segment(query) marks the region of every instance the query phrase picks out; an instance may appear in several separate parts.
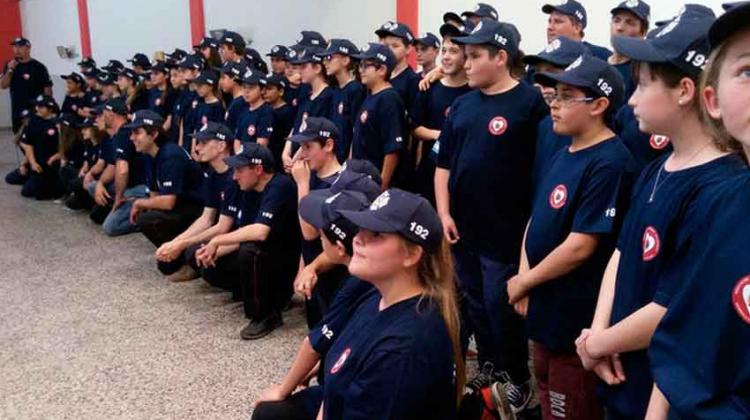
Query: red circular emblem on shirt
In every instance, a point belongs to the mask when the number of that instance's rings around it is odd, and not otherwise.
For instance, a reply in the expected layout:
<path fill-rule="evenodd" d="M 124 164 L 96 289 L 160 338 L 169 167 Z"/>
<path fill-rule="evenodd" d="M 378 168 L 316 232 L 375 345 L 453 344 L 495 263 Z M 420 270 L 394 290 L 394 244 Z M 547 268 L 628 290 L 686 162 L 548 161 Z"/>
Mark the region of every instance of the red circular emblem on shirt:
<path fill-rule="evenodd" d="M 737 313 L 746 323 L 750 324 L 750 274 L 740 279 L 734 287 L 732 295 L 732 300 L 734 308 Z"/>
<path fill-rule="evenodd" d="M 366 123 L 366 122 L 368 118 L 368 114 L 367 110 L 365 110 L 361 113 L 360 118 L 360 120 L 362 124 Z"/>
<path fill-rule="evenodd" d="M 649 143 L 652 148 L 656 150 L 661 150 L 665 148 L 670 142 L 670 138 L 667 136 L 653 134 L 655 135 L 651 135 Z"/>
<path fill-rule="evenodd" d="M 247 132 L 249 136 L 254 136 L 256 132 L 256 129 L 254 125 L 249 125 L 247 129 Z"/>
<path fill-rule="evenodd" d="M 567 194 L 568 194 L 566 186 L 561 184 L 556 186 L 550 194 L 549 198 L 549 202 L 550 206 L 554 209 L 559 209 L 563 207 L 566 203 L 567 199 Z"/>
<path fill-rule="evenodd" d="M 161 98 L 156 98 L 155 103 L 156 106 L 160 106 L 161 104 Z"/>
<path fill-rule="evenodd" d="M 49 129 L 48 129 L 47 133 L 50 137 L 51 136 L 55 135 L 55 129 L 51 128 Z"/>
<path fill-rule="evenodd" d="M 30 78 L 30 74 L 26 73 L 25 74 L 24 72 L 23 77 L 25 80 L 29 80 Z"/>
<path fill-rule="evenodd" d="M 346 348 L 338 359 L 333 366 L 330 371 L 331 374 L 336 374 L 342 367 L 346 361 L 351 352 L 351 348 Z"/>
<path fill-rule="evenodd" d="M 344 112 L 344 103 L 342 102 L 340 102 L 338 106 L 338 112 L 339 114 L 343 114 Z"/>
<path fill-rule="evenodd" d="M 292 101 L 292 106 L 296 107 L 298 103 L 297 98 L 294 98 Z"/>
<path fill-rule="evenodd" d="M 206 125 L 208 121 L 208 120 L 207 116 L 203 115 L 205 116 L 202 116 L 201 121 L 203 125 Z"/>
<path fill-rule="evenodd" d="M 196 108 L 198 104 L 198 101 L 196 100 L 195 99 L 192 103 L 192 108 Z"/>
<path fill-rule="evenodd" d="M 642 257 L 643 261 L 651 261 L 659 254 L 660 250 L 660 238 L 658 233 L 656 229 L 652 226 L 648 226 L 645 230 L 642 239 L 642 243 L 643 253 Z"/>
<path fill-rule="evenodd" d="M 450 106 L 446 108 L 444 112 L 444 116 L 447 117 L 449 113 L 450 109 Z"/>
<path fill-rule="evenodd" d="M 74 111 L 78 109 L 77 105 L 73 104 L 72 107 L 72 108 Z"/>
<path fill-rule="evenodd" d="M 488 128 L 490 133 L 496 136 L 502 135 L 506 130 L 508 126 L 507 120 L 501 116 L 494 117 L 489 123 Z"/>

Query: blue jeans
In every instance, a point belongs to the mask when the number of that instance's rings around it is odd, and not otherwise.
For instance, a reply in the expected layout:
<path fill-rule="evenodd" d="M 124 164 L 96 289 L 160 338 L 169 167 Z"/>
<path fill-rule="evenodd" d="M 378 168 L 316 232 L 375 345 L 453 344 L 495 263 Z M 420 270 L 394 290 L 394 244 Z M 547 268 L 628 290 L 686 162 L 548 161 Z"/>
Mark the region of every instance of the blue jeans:
<path fill-rule="evenodd" d="M 118 236 L 138 231 L 137 225 L 130 223 L 130 213 L 132 206 L 133 199 L 144 198 L 148 196 L 148 188 L 144 185 L 136 185 L 124 191 L 124 197 L 126 201 L 119 207 L 111 211 L 104 221 L 102 226 L 106 235 L 111 236 Z"/>

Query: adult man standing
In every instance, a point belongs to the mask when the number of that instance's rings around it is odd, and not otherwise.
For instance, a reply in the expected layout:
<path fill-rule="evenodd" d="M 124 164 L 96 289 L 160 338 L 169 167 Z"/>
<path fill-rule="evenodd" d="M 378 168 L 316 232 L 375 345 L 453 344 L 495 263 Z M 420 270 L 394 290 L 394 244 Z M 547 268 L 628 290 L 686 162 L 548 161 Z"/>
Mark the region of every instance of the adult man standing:
<path fill-rule="evenodd" d="M 4 67 L 0 79 L 0 89 L 6 89 L 10 88 L 12 116 L 12 128 L 14 133 L 20 129 L 23 118 L 29 116 L 33 100 L 40 95 L 52 95 L 52 83 L 47 68 L 40 62 L 31 57 L 31 42 L 27 39 L 18 36 L 11 43 L 14 58 L 7 62 Z"/>

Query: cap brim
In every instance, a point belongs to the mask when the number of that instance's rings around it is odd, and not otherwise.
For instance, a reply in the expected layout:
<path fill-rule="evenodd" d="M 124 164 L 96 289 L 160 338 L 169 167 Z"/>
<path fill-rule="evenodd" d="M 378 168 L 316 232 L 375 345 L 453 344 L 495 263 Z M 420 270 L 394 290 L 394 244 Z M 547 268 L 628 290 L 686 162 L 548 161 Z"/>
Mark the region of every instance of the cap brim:
<path fill-rule="evenodd" d="M 461 16 L 454 12 L 448 12 L 443 15 L 443 21 L 444 23 L 448 23 L 449 21 L 453 21 L 462 22 Z"/>
<path fill-rule="evenodd" d="M 617 36 L 612 38 L 612 46 L 618 53 L 633 60 L 637 61 L 657 63 L 664 63 L 668 61 L 659 51 L 655 49 L 649 41 L 644 39 L 629 37 Z"/>
<path fill-rule="evenodd" d="M 134 129 L 146 126 L 143 124 L 132 122 L 130 123 L 126 124 L 125 123 L 124 128 L 130 129 Z"/>
<path fill-rule="evenodd" d="M 224 162 L 229 166 L 234 169 L 243 167 L 248 166 L 250 166 L 250 161 L 238 155 L 233 155 L 235 156 L 230 156 L 224 159 Z"/>
<path fill-rule="evenodd" d="M 322 210 L 326 200 L 334 195 L 330 190 L 318 190 L 311 192 L 304 198 L 300 201 L 299 210 L 299 214 L 302 219 L 309 224 L 319 229 L 324 229 L 326 224 L 323 217 Z"/>
<path fill-rule="evenodd" d="M 553 86 L 558 83 L 562 83 L 581 88 L 592 88 L 592 82 L 587 80 L 578 78 L 574 76 L 569 72 L 553 73 L 543 72 L 545 73 L 538 73 L 534 75 L 534 81 L 544 86 Z"/>
<path fill-rule="evenodd" d="M 400 230 L 389 223 L 377 217 L 375 212 L 368 209 L 363 211 L 341 210 L 339 212 L 342 216 L 361 229 L 362 229 L 374 232 L 385 233 L 398 233 Z"/>
<path fill-rule="evenodd" d="M 440 27 L 439 32 L 442 38 L 449 37 L 453 38 L 458 37 L 466 36 L 468 35 L 459 28 L 452 24 L 448 23 L 445 23 Z"/>
<path fill-rule="evenodd" d="M 616 7 L 612 9 L 611 8 L 610 14 L 613 15 L 620 12 L 628 12 L 634 15 L 639 19 L 644 22 L 648 21 L 647 17 L 643 16 L 639 13 L 632 9 L 631 9 L 624 7 Z"/>
<path fill-rule="evenodd" d="M 522 58 L 522 63 L 533 66 L 537 65 L 541 63 L 547 63 L 557 67 L 567 67 L 570 63 L 566 63 L 561 61 L 557 61 L 550 57 L 546 57 L 541 55 L 527 55 Z"/>
<path fill-rule="evenodd" d="M 314 136 L 302 134 L 295 134 L 289 138 L 289 141 L 300 144 L 308 142 L 313 140 L 317 138 L 317 136 Z"/>
<path fill-rule="evenodd" d="M 562 13 L 567 15 L 567 13 L 559 8 L 559 7 L 554 5 L 548 4 L 547 4 L 542 7 L 542 12 L 546 14 L 550 14 L 554 12 L 557 12 Z"/>
<path fill-rule="evenodd" d="M 747 29 L 750 25 L 747 23 L 750 22 L 750 3 L 746 3 L 729 9 L 713 23 L 708 32 L 708 37 L 711 47 L 715 48 L 731 36 L 740 29 Z"/>
<path fill-rule="evenodd" d="M 475 45 L 490 44 L 491 42 L 485 39 L 479 38 L 473 35 L 468 35 L 462 36 L 452 38 L 452 42 L 457 44 L 466 45 Z"/>

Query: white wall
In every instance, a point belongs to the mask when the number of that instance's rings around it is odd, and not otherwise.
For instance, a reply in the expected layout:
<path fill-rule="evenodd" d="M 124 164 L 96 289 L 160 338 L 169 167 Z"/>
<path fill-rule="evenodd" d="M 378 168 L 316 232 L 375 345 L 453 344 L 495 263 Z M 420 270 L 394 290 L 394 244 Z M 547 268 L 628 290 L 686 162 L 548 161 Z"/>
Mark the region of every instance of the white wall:
<path fill-rule="evenodd" d="M 500 20 L 511 22 L 517 26 L 522 35 L 522 50 L 528 54 L 535 54 L 543 49 L 546 44 L 546 27 L 547 15 L 542 13 L 541 9 L 544 4 L 558 4 L 562 0 L 527 0 L 512 2 L 505 0 L 501 2 L 497 0 L 484 0 L 483 2 L 493 5 L 499 12 Z M 610 10 L 621 2 L 621 0 L 579 0 L 587 9 L 588 25 L 586 31 L 586 40 L 592 43 L 610 48 L 609 33 Z M 419 10 L 420 32 L 430 31 L 439 36 L 438 30 L 442 22 L 442 16 L 445 11 L 454 11 L 460 13 L 466 10 L 471 10 L 477 2 L 473 0 L 421 0 Z M 669 19 L 676 14 L 685 1 L 650 0 L 652 18 L 652 22 Z M 693 2 L 707 5 L 713 8 L 717 16 L 723 12 L 721 5 L 725 0 L 694 0 Z"/>
<path fill-rule="evenodd" d="M 290 45 L 296 41 L 301 30 L 315 30 L 321 33 L 326 39 L 346 37 L 359 46 L 375 39 L 374 31 L 387 20 L 396 18 L 396 0 L 385 1 L 317 0 L 276 0 L 272 1 L 246 0 L 205 0 L 205 20 L 207 32 L 214 29 L 228 29 L 239 33 L 248 40 L 252 40 L 251 46 L 264 55 L 276 44 Z"/>

